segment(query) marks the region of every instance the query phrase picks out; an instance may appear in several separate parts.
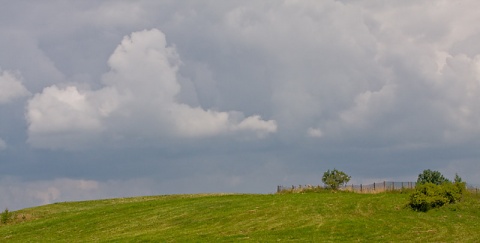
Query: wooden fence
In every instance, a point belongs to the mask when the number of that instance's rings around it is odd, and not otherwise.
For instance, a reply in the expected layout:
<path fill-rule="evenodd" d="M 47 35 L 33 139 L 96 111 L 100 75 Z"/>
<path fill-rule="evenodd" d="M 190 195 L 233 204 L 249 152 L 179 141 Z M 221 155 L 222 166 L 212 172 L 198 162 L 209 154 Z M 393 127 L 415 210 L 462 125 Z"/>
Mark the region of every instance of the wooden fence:
<path fill-rule="evenodd" d="M 351 191 L 361 193 L 377 193 L 381 192 L 415 188 L 416 182 L 398 182 L 384 181 L 379 183 L 365 184 L 353 185 L 355 184 L 340 186 L 339 190 L 347 191 Z M 296 186 L 294 185 L 287 187 L 279 185 L 277 188 L 277 193 L 290 191 L 291 192 L 299 192 L 311 189 L 311 190 L 316 189 L 325 189 L 325 187 L 320 185 L 315 186 L 309 185 L 300 185 Z"/>
<path fill-rule="evenodd" d="M 393 191 L 407 189 L 412 189 L 416 187 L 416 182 L 400 182 L 384 181 L 379 183 L 365 184 L 353 185 L 355 184 L 340 186 L 339 190 L 347 191 L 351 191 L 359 193 L 377 193 L 389 191 Z M 326 189 L 326 187 L 321 185 L 314 186 L 310 185 L 301 185 L 295 186 L 295 185 L 284 187 L 286 186 L 278 185 L 277 188 L 277 193 L 286 192 L 299 192 L 311 190 L 317 190 Z M 476 194 L 480 193 L 480 187 L 476 185 L 467 184 L 467 189 L 471 192 Z"/>

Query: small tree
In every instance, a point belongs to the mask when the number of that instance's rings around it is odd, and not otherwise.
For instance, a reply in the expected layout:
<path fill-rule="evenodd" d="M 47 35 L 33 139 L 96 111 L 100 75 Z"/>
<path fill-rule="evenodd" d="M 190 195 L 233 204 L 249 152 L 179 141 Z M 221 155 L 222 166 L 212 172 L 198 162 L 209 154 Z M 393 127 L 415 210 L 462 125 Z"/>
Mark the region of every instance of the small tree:
<path fill-rule="evenodd" d="M 461 177 L 456 173 L 455 175 L 454 182 L 455 183 L 462 183 L 463 182 Z"/>
<path fill-rule="evenodd" d="M 327 187 L 336 190 L 340 185 L 344 185 L 349 182 L 349 181 L 351 177 L 342 171 L 340 171 L 336 169 L 332 170 L 333 171 L 328 170 L 323 174 L 322 181 L 326 186 Z"/>
<path fill-rule="evenodd" d="M 459 190 L 461 194 L 463 194 L 467 193 L 466 181 L 465 183 L 460 176 L 456 173 L 455 176 L 454 180 L 454 184 Z"/>
<path fill-rule="evenodd" d="M 1 223 L 6 224 L 12 217 L 12 212 L 9 211 L 7 207 L 1 214 L 0 212 L 0 219 Z"/>
<path fill-rule="evenodd" d="M 417 180 L 417 184 L 421 184 L 432 183 L 438 185 L 440 185 L 447 182 L 451 182 L 449 180 L 444 177 L 441 173 L 437 171 L 433 171 L 429 169 L 426 170 L 424 170 L 421 174 L 420 173 Z"/>

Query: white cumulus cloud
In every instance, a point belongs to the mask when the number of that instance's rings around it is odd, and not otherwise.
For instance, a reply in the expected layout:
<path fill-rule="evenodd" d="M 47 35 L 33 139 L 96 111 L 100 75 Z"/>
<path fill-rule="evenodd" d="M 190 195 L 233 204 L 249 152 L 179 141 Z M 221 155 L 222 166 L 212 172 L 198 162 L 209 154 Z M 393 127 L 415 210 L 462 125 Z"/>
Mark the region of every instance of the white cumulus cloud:
<path fill-rule="evenodd" d="M 98 130 L 101 126 L 98 116 L 99 110 L 88 98 L 88 94 L 80 91 L 74 86 L 69 86 L 65 88 L 59 88 L 55 85 L 44 89 L 41 94 L 36 94 L 29 102 L 28 111 L 27 115 L 30 123 L 29 131 L 33 133 L 67 132 L 73 130 Z"/>
<path fill-rule="evenodd" d="M 261 137 L 277 131 L 276 121 L 264 120 L 258 115 L 246 117 L 240 112 L 234 111 L 225 112 L 189 106 L 178 101 L 176 97 L 181 89 L 177 76 L 177 72 L 181 61 L 174 47 L 168 46 L 164 34 L 157 29 L 138 31 L 125 37 L 108 60 L 110 71 L 102 76 L 103 87 L 97 90 L 83 90 L 76 86 L 67 86 L 62 88 L 56 85 L 45 88 L 42 92 L 37 94 L 28 102 L 26 116 L 28 123 L 29 142 L 35 147 L 60 148 L 71 148 L 84 142 L 88 143 L 102 135 L 107 139 L 128 139 L 145 137 L 154 139 L 184 137 L 204 137 L 235 133 L 239 131 L 247 131 Z"/>
<path fill-rule="evenodd" d="M 11 71 L 2 71 L 0 68 L 0 104 L 8 103 L 14 99 L 20 97 L 28 96 L 30 94 L 28 90 L 24 87 L 22 83 L 22 79 L 19 74 Z"/>

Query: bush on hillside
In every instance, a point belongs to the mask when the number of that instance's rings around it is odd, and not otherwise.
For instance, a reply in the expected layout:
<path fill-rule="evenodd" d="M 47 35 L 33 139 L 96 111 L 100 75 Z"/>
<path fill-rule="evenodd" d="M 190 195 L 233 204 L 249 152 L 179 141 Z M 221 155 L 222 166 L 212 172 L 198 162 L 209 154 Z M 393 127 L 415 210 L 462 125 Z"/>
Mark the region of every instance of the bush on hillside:
<path fill-rule="evenodd" d="M 323 174 L 322 181 L 328 188 L 335 190 L 341 185 L 344 185 L 350 181 L 351 176 L 347 175 L 345 172 L 335 169 L 331 171 L 329 170 L 328 170 Z"/>
<path fill-rule="evenodd" d="M 429 182 L 427 183 L 417 185 L 414 191 L 410 196 L 410 200 L 409 204 L 411 208 L 417 211 L 425 212 L 431 209 L 454 203 L 460 201 L 462 197 L 466 192 L 466 187 L 464 182 L 454 183 L 447 182 L 439 185 Z"/>

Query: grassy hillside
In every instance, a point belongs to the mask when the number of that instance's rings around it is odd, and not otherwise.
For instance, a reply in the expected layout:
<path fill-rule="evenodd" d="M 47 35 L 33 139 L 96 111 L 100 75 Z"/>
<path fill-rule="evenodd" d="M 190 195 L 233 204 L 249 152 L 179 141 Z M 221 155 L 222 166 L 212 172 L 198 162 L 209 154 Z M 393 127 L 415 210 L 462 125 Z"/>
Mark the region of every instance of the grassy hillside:
<path fill-rule="evenodd" d="M 449 206 L 424 213 L 415 212 L 405 208 L 409 195 L 397 193 L 367 194 L 325 192 L 325 193 L 258 195 L 179 195 L 144 197 L 78 202 L 60 203 L 17 211 L 15 219 L 6 225 L 0 225 L 0 242 L 47 242 L 58 241 L 69 242 L 112 241 L 161 241 L 166 242 L 205 241 L 254 241 L 258 242 L 283 241 L 335 241 L 340 242 L 362 241 L 471 242 L 480 240 L 480 203 L 477 197 L 467 198 L 463 203 Z"/>

